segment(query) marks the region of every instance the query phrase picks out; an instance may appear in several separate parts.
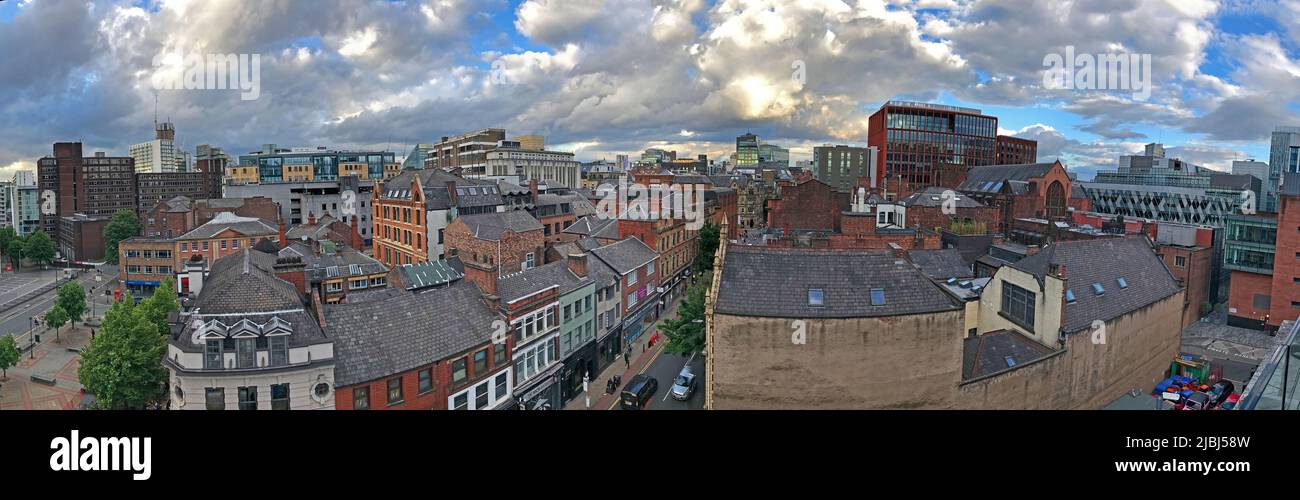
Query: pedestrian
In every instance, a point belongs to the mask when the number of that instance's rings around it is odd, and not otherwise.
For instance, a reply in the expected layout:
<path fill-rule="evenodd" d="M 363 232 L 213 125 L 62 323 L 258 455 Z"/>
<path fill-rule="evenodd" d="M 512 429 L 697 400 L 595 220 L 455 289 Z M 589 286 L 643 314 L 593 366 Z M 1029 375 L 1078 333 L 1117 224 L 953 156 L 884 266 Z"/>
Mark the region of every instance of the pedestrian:
<path fill-rule="evenodd" d="M 93 339 L 95 335 L 95 329 L 92 328 L 91 333 L 91 339 Z"/>
<path fill-rule="evenodd" d="M 630 358 L 632 353 L 632 349 L 630 345 L 629 345 L 624 357 L 625 361 L 625 366 L 630 369 Z"/>

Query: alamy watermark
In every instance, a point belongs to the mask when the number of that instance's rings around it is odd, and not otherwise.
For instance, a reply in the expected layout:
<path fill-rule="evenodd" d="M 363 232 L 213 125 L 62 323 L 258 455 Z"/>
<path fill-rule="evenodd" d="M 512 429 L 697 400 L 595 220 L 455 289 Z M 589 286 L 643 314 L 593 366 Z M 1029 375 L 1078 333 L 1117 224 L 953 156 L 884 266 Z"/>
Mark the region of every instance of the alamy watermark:
<path fill-rule="evenodd" d="M 1066 46 L 1064 54 L 1052 53 L 1044 55 L 1043 66 L 1047 68 L 1043 75 L 1043 86 L 1049 89 L 1080 90 L 1132 90 L 1134 99 L 1145 100 L 1151 96 L 1152 75 L 1151 54 L 1121 53 L 1075 54 L 1075 46 Z"/>
<path fill-rule="evenodd" d="M 261 91 L 260 78 L 260 54 L 203 54 L 195 52 L 184 55 L 178 52 L 157 54 L 151 61 L 155 71 L 151 78 L 152 87 L 156 90 L 239 90 L 241 99 L 246 101 L 259 100 Z"/>
<path fill-rule="evenodd" d="M 704 191 L 691 184 L 651 184 L 629 183 L 626 177 L 621 177 L 617 185 L 604 183 L 595 190 L 600 200 L 596 206 L 598 218 L 606 219 L 649 220 L 686 220 L 686 229 L 696 231 L 704 226 Z"/>

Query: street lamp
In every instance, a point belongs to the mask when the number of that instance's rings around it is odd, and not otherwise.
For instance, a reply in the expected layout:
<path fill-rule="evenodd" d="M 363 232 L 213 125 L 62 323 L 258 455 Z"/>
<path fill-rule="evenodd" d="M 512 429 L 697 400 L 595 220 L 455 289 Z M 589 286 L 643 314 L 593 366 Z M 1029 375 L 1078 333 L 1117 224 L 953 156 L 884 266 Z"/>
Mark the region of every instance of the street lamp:
<path fill-rule="evenodd" d="M 36 346 L 36 341 L 34 331 L 34 316 L 29 316 L 29 340 L 31 345 L 30 352 L 30 359 L 34 359 L 34 353 Z"/>

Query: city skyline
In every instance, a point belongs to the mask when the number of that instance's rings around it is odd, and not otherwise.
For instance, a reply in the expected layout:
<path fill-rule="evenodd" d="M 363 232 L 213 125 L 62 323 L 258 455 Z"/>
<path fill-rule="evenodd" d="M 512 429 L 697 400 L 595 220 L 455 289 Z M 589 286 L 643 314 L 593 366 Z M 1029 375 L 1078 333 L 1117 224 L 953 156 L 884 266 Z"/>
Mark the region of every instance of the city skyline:
<path fill-rule="evenodd" d="M 1019 6 L 997 1 L 844 2 L 583 0 L 569 2 L 530 0 L 367 2 L 281 2 L 272 7 L 231 2 L 26 0 L 0 3 L 0 46 L 31 47 L 0 62 L 0 90 L 15 98 L 0 106 L 0 179 L 34 167 L 53 141 L 84 141 L 87 150 L 125 156 L 128 147 L 152 138 L 156 94 L 158 119 L 176 123 L 178 141 L 187 151 L 207 143 L 238 155 L 264 144 L 386 150 L 406 155 L 412 145 L 487 127 L 504 127 L 509 135 L 542 134 L 550 148 L 575 152 L 579 160 L 608 159 L 654 147 L 718 158 L 734 150 L 735 137 L 748 132 L 791 149 L 791 160 L 807 159 L 821 143 L 866 146 L 867 118 L 888 99 L 906 99 L 977 108 L 999 119 L 999 133 L 1038 140 L 1041 161 L 1060 159 L 1086 179 L 1150 142 L 1165 143 L 1171 156 L 1226 171 L 1234 159 L 1267 161 L 1269 132 L 1288 121 L 1299 97 L 1300 29 L 1286 14 L 1300 12 L 1300 2 L 1285 2 L 1273 9 L 1252 1 L 1060 3 Z M 193 52 L 261 55 L 261 98 L 244 102 L 236 92 L 153 90 L 154 59 L 161 54 Z M 1151 96 L 1144 101 L 1126 91 L 1049 89 L 1043 85 L 1044 56 L 1069 50 L 1082 54 L 1127 53 L 1151 55 Z"/>

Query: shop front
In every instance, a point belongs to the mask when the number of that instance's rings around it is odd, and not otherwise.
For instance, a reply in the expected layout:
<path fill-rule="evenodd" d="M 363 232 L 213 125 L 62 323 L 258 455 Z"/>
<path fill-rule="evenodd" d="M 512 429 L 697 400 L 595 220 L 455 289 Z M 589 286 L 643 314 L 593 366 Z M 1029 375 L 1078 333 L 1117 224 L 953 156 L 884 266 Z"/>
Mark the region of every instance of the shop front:
<path fill-rule="evenodd" d="M 564 367 L 563 363 L 555 363 L 552 367 L 527 382 L 525 387 L 519 392 L 511 409 L 528 410 L 543 410 L 562 409 L 562 403 L 560 403 L 561 389 L 560 373 Z"/>
<path fill-rule="evenodd" d="M 582 393 L 584 377 L 589 380 L 593 379 L 600 373 L 597 369 L 597 363 L 598 353 L 597 342 L 593 339 L 577 349 L 564 360 L 560 377 L 561 383 L 561 407 Z"/>
<path fill-rule="evenodd" d="M 629 315 L 622 324 L 624 344 L 630 345 L 636 342 L 643 332 L 653 326 L 654 322 L 658 319 L 660 310 L 659 292 L 648 294 L 646 298 L 641 301 L 646 305 Z"/>

